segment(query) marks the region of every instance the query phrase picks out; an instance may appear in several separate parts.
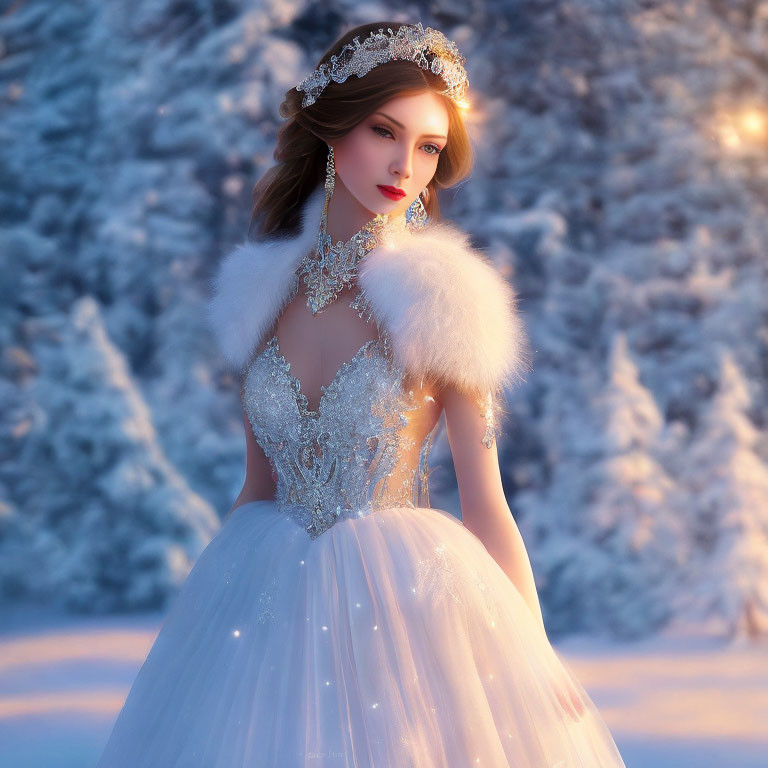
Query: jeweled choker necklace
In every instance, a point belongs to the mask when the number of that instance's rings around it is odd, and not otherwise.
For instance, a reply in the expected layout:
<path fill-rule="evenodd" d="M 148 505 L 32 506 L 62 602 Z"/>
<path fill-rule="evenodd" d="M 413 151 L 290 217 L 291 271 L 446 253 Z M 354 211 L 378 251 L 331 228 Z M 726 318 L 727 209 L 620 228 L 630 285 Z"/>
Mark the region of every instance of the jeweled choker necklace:
<path fill-rule="evenodd" d="M 327 231 L 327 218 L 329 203 L 335 189 L 335 155 L 333 146 L 328 145 L 325 180 L 325 197 L 317 243 L 313 253 L 306 254 L 295 274 L 302 278 L 307 290 L 307 304 L 314 315 L 332 302 L 345 287 L 350 287 L 357 274 L 357 266 L 360 260 L 381 242 L 385 230 L 409 228 L 415 230 L 426 226 L 428 218 L 420 197 L 409 206 L 410 220 L 406 214 L 392 218 L 387 214 L 377 214 L 346 242 L 340 241 L 333 245 Z"/>
<path fill-rule="evenodd" d="M 396 226 L 398 219 L 390 221 L 388 214 L 378 214 L 347 241 L 339 241 L 334 245 L 327 231 L 327 212 L 330 195 L 326 196 L 316 248 L 304 257 L 297 272 L 307 288 L 307 305 L 315 315 L 336 299 L 339 293 L 346 287 L 351 287 L 356 276 L 358 264 L 362 258 L 380 243 L 384 232 L 388 225 Z"/>

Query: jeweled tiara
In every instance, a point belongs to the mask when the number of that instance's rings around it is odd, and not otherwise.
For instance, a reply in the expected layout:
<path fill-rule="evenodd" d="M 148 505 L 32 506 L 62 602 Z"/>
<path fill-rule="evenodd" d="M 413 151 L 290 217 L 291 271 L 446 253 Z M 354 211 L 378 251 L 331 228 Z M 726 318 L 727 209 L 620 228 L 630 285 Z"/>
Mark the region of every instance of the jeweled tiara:
<path fill-rule="evenodd" d="M 466 60 L 459 52 L 455 43 L 447 39 L 440 31 L 430 27 L 424 28 L 420 22 L 414 25 L 401 25 L 395 33 L 388 26 L 386 34 L 382 28 L 372 33 L 360 44 L 358 35 L 336 55 L 331 56 L 330 63 L 324 63 L 296 86 L 296 90 L 303 92 L 302 108 L 314 104 L 331 80 L 341 84 L 352 74 L 361 78 L 377 66 L 392 60 L 409 60 L 441 77 L 447 87 L 441 93 L 450 97 L 462 108 L 468 107 L 464 97 L 469 84 L 465 67 Z"/>

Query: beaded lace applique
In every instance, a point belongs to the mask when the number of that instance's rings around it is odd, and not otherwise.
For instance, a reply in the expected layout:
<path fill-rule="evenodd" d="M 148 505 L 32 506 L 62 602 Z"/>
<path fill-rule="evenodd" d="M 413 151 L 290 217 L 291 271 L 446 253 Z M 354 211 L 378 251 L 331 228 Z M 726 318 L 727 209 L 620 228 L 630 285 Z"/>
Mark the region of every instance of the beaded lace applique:
<path fill-rule="evenodd" d="M 365 342 L 350 360 L 343 363 L 330 383 L 321 387 L 321 399 L 316 409 L 310 409 L 298 379 L 290 371 L 290 364 L 280 352 L 276 333 L 249 364 L 243 377 L 241 397 L 255 437 L 269 459 L 277 478 L 277 505 L 303 526 L 312 539 L 316 538 L 344 518 L 366 515 L 378 508 L 393 506 L 428 506 L 428 456 L 432 433 L 426 436 L 420 449 L 418 468 L 409 467 L 405 457 L 416 445 L 404 429 L 408 424 L 408 413 L 420 407 L 412 392 L 403 388 L 404 371 L 393 360 L 390 338 L 384 328 L 377 337 Z M 362 303 L 356 298 L 353 303 L 358 311 Z"/>
<path fill-rule="evenodd" d="M 434 548 L 434 554 L 417 562 L 417 594 L 422 596 L 430 595 L 435 605 L 439 604 L 450 597 L 456 602 L 460 602 L 456 576 L 452 561 L 446 553 L 445 544 L 441 544 Z"/>
<path fill-rule="evenodd" d="M 448 550 L 445 544 L 441 543 L 433 548 L 432 554 L 418 560 L 416 570 L 416 585 L 414 593 L 434 608 L 450 600 L 456 603 L 463 603 L 462 596 L 472 594 L 478 598 L 473 597 L 472 604 L 476 607 L 480 607 L 493 626 L 498 619 L 498 606 L 493 591 L 479 571 L 472 569 L 468 570 L 455 553 Z"/>
<path fill-rule="evenodd" d="M 502 422 L 501 416 L 502 412 L 500 393 L 496 393 L 488 392 L 485 396 L 478 399 L 477 403 L 484 417 L 486 429 L 482 442 L 489 450 L 499 435 L 501 430 L 500 426 Z"/>

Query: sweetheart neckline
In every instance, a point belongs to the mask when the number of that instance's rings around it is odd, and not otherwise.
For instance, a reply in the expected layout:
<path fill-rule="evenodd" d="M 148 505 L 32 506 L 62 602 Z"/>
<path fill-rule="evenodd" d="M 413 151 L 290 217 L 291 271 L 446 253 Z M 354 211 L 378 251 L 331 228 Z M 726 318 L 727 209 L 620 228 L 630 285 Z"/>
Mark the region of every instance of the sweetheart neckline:
<path fill-rule="evenodd" d="M 350 359 L 343 362 L 336 371 L 330 382 L 326 385 L 320 385 L 320 397 L 316 409 L 310 409 L 308 399 L 302 388 L 301 382 L 291 371 L 291 364 L 285 357 L 280 349 L 277 333 L 275 333 L 269 341 L 265 350 L 271 348 L 275 357 L 280 364 L 280 368 L 288 380 L 294 393 L 299 414 L 302 419 L 309 418 L 319 419 L 323 411 L 323 407 L 326 397 L 331 390 L 339 386 L 343 375 L 347 370 L 355 365 L 358 360 L 367 350 L 371 346 L 380 342 L 378 337 L 367 340 L 362 344 Z"/>

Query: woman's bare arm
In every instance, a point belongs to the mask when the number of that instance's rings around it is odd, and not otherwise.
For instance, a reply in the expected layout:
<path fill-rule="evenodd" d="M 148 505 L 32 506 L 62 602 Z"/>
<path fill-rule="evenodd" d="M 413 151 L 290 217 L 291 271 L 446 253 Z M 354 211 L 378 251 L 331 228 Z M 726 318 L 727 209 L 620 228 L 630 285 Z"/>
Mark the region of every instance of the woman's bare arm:
<path fill-rule="evenodd" d="M 229 514 L 240 505 L 256 500 L 273 499 L 275 494 L 276 486 L 272 473 L 271 465 L 263 450 L 256 440 L 245 410 L 243 414 L 246 442 L 246 475 L 243 487 L 232 507 Z"/>
<path fill-rule="evenodd" d="M 503 492 L 496 441 L 488 448 L 482 441 L 486 431 L 486 417 L 478 399 L 447 386 L 441 393 L 439 399 L 445 410 L 447 432 L 457 478 L 463 524 L 476 535 L 517 588 L 528 605 L 535 618 L 544 630 L 543 618 L 529 558 L 523 540 Z"/>

